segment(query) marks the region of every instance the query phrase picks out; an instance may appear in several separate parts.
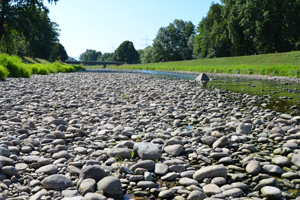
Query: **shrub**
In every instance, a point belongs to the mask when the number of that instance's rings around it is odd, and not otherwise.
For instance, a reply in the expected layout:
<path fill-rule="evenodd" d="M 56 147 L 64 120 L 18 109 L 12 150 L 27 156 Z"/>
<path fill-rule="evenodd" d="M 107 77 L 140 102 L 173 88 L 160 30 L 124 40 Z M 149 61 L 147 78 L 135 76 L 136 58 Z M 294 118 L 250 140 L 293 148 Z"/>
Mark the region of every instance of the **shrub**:
<path fill-rule="evenodd" d="M 31 73 L 29 69 L 27 68 L 26 68 L 25 64 L 22 63 L 21 59 L 17 56 L 10 56 L 6 54 L 0 54 L 0 65 L 1 65 L 6 68 L 9 72 L 9 76 L 12 77 L 30 77 Z"/>
<path fill-rule="evenodd" d="M 9 72 L 4 66 L 0 65 L 0 80 L 2 80 L 8 76 L 9 74 Z"/>

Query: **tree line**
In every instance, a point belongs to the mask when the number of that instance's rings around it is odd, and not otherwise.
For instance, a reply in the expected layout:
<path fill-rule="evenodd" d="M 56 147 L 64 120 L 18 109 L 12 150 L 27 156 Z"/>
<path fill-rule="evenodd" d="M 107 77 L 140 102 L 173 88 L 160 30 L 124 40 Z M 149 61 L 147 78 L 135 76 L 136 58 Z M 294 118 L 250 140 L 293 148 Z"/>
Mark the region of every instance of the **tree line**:
<path fill-rule="evenodd" d="M 114 53 L 104 53 L 94 50 L 88 49 L 80 55 L 80 60 L 85 61 L 124 61 L 128 63 L 150 63 L 154 62 L 187 60 L 199 58 L 210 58 L 232 56 L 240 56 L 292 51 L 296 50 L 300 50 L 300 0 L 221 0 L 221 4 L 216 3 L 212 3 L 207 14 L 199 23 L 197 27 L 191 22 L 177 19 L 165 27 L 160 27 L 151 47 L 149 46 L 142 50 L 136 50 L 132 42 L 126 40 L 118 47 Z M 43 58 L 51 61 L 58 60 L 65 61 L 68 57 L 65 49 L 58 39 L 59 33 L 58 25 L 50 20 L 48 15 L 49 11 L 40 0 L 2 0 L 0 3 L 0 51 L 4 53 L 33 57 Z M 47 0 L 51 3 L 55 3 L 59 0 Z"/>
<path fill-rule="evenodd" d="M 212 3 L 207 14 L 199 23 L 196 28 L 192 23 L 181 20 L 175 20 L 166 27 L 160 27 L 152 45 L 138 51 L 140 56 L 139 63 L 147 63 L 167 61 L 174 61 L 187 60 L 199 58 L 209 58 L 253 55 L 282 52 L 296 51 L 300 50 L 300 0 L 221 0 L 222 4 Z M 108 58 L 114 60 L 113 54 Z"/>
<path fill-rule="evenodd" d="M 0 3 L 0 51 L 3 53 L 14 54 L 22 57 L 23 56 L 33 57 L 46 59 L 52 61 L 58 60 L 65 61 L 68 57 L 67 53 L 63 45 L 59 43 L 58 37 L 59 33 L 58 24 L 51 21 L 48 15 L 50 11 L 44 6 L 43 1 L 37 0 L 2 0 Z M 48 0 L 49 3 L 55 3 L 59 0 Z"/>
<path fill-rule="evenodd" d="M 120 44 L 120 46 L 113 52 L 115 53 L 106 53 L 102 54 L 102 53 L 103 52 L 90 49 L 88 49 L 83 53 L 80 55 L 79 60 L 82 61 L 124 61 L 129 64 L 135 64 L 139 63 L 140 56 L 138 52 L 131 41 L 125 41 Z"/>
<path fill-rule="evenodd" d="M 140 58 L 140 63 L 148 63 L 162 61 L 171 61 L 186 60 L 200 58 L 209 58 L 252 55 L 283 52 L 287 52 L 300 50 L 300 1 L 296 0 L 223 0 L 221 4 L 216 3 L 212 3 L 206 16 L 200 22 L 194 31 L 194 25 L 190 22 L 185 22 L 181 20 L 176 20 L 168 26 L 160 28 L 152 46 L 145 48 Z"/>
<path fill-rule="evenodd" d="M 198 58 L 207 58 L 230 56 L 240 56 L 261 54 L 281 52 L 287 52 L 295 50 L 300 50 L 300 37 L 299 33 L 300 29 L 300 1 L 296 0 L 222 0 L 222 4 L 212 4 L 206 17 L 202 19 L 197 28 L 197 33 L 194 44 L 194 55 Z"/>

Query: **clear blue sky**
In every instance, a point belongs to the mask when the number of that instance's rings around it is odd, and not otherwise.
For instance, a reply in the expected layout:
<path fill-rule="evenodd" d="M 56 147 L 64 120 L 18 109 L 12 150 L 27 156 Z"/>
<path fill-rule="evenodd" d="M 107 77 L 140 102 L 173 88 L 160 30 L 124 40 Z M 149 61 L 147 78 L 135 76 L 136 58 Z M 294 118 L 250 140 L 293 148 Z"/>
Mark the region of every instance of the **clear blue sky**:
<path fill-rule="evenodd" d="M 150 46 L 160 27 L 165 27 L 176 19 L 181 19 L 185 21 L 190 21 L 197 27 L 202 18 L 206 15 L 210 6 L 213 1 L 209 0 L 153 0 L 149 1 L 143 0 L 61 0 L 54 4 L 49 4 L 45 2 L 46 6 L 50 9 L 50 19 L 59 24 L 60 34 L 59 41 L 65 48 L 69 56 L 77 58 L 87 49 L 94 49 L 103 53 L 108 52 L 113 52 L 123 41 L 127 40 L 132 41 L 136 49 L 144 49 L 146 46 L 146 37 L 148 40 L 147 42 Z M 220 0 L 215 0 L 214 3 L 220 3 Z"/>

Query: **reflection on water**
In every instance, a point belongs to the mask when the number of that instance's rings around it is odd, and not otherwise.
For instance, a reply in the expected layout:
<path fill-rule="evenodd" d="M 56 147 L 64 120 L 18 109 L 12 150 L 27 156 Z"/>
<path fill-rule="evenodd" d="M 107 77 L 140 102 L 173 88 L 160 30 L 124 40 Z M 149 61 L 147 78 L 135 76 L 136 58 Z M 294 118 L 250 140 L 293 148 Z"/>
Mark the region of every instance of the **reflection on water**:
<path fill-rule="evenodd" d="M 209 82 L 209 80 L 202 80 L 204 81 L 200 81 L 199 83 L 201 87 L 206 88 L 206 87 Z"/>

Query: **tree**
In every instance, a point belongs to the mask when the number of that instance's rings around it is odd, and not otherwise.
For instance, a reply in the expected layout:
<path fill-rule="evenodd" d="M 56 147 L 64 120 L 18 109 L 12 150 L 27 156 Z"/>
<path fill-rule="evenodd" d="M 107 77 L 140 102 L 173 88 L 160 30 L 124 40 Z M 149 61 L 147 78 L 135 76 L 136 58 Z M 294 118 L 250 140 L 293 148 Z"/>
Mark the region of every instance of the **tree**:
<path fill-rule="evenodd" d="M 224 6 L 224 12 L 228 23 L 229 36 L 232 43 L 231 50 L 231 56 L 260 54 L 264 53 L 285 52 L 295 50 L 297 50 L 297 44 L 300 40 L 299 34 L 300 30 L 299 23 L 300 25 L 300 1 L 296 0 L 267 0 L 263 1 L 257 0 L 223 0 Z"/>
<path fill-rule="evenodd" d="M 141 55 L 143 52 L 143 51 L 144 50 L 141 49 L 137 50 L 137 51 L 139 55 L 140 57 Z"/>
<path fill-rule="evenodd" d="M 72 57 L 69 57 L 65 60 L 68 61 L 78 61 L 76 59 Z"/>
<path fill-rule="evenodd" d="M 11 28 L 17 30 L 19 25 L 22 23 L 22 17 L 20 17 L 20 14 L 24 14 L 25 12 L 30 13 L 32 9 L 33 9 L 37 8 L 45 11 L 48 12 L 47 8 L 44 6 L 43 1 L 35 0 L 1 0 L 0 3 L 0 43 L 4 34 L 5 33 L 10 32 Z M 48 0 L 49 3 L 55 2 L 55 3 L 59 0 Z"/>
<path fill-rule="evenodd" d="M 48 10 L 43 9 L 38 7 L 30 6 L 29 5 L 28 9 L 20 9 L 15 17 L 14 24 L 9 24 L 11 22 L 9 20 L 5 20 L 8 24 L 4 24 L 4 30 L 2 36 L 1 44 L 2 52 L 12 54 L 16 54 L 22 56 L 27 56 L 48 59 L 50 56 L 52 49 L 55 45 L 58 40 L 58 36 L 59 36 L 57 27 L 58 25 L 50 20 L 48 16 Z"/>
<path fill-rule="evenodd" d="M 112 61 L 112 59 L 113 53 L 105 53 L 103 54 L 99 57 L 98 57 L 97 61 Z"/>
<path fill-rule="evenodd" d="M 143 52 L 140 56 L 140 62 L 144 64 L 147 63 L 152 63 L 154 62 L 153 55 L 153 47 L 149 46 L 147 47 L 143 50 Z"/>
<path fill-rule="evenodd" d="M 162 27 L 160 28 L 156 37 L 153 43 L 153 58 L 155 62 L 163 60 L 168 61 L 172 61 L 187 60 L 192 59 L 192 53 L 193 51 L 189 48 L 188 43 L 190 36 L 195 34 L 194 25 L 190 22 L 184 22 L 183 20 L 179 20 L 175 19 L 173 23 L 171 23 L 166 27 Z"/>
<path fill-rule="evenodd" d="M 84 53 L 80 54 L 80 58 L 79 56 L 80 61 L 97 61 L 102 55 L 101 51 L 91 50 L 93 49 L 87 49 Z"/>
<path fill-rule="evenodd" d="M 115 51 L 112 59 L 115 61 L 124 61 L 128 63 L 128 64 L 132 64 L 139 63 L 139 58 L 140 58 L 138 53 L 134 47 L 133 43 L 130 41 L 124 41 Z"/>
<path fill-rule="evenodd" d="M 215 4 L 213 3 L 210 8 L 207 16 L 202 19 L 199 24 L 197 28 L 197 34 L 195 37 L 194 49 L 194 53 L 195 57 L 202 58 L 206 58 L 206 57 L 210 58 L 217 57 L 230 56 L 231 41 L 230 40 L 227 25 L 227 20 L 224 16 L 224 6 L 219 4 Z"/>
<path fill-rule="evenodd" d="M 68 59 L 68 55 L 63 45 L 59 43 L 56 43 L 52 50 L 49 60 L 51 61 L 55 61 L 58 60 L 63 62 L 67 60 Z"/>
<path fill-rule="evenodd" d="M 26 41 L 28 51 L 27 56 L 41 58 L 45 59 L 49 59 L 53 48 L 57 45 L 59 33 L 57 28 L 58 26 L 55 22 L 51 22 L 51 21 L 48 15 L 48 10 L 43 10 L 37 7 L 32 7 L 30 11 L 22 12 L 20 15 L 20 20 L 21 24 L 18 25 L 19 34 L 23 34 Z"/>

